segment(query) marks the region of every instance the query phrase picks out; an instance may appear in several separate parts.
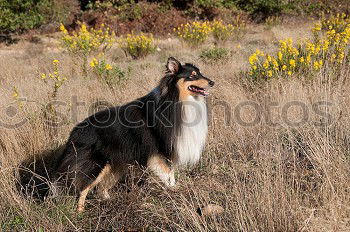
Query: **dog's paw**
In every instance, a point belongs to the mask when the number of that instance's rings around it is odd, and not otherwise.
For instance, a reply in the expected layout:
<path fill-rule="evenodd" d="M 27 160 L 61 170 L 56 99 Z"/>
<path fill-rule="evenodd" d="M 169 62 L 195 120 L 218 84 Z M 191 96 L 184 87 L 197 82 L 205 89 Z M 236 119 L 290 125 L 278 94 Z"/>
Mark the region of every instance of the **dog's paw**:
<path fill-rule="evenodd" d="M 111 199 L 111 197 L 109 193 L 107 193 L 109 192 L 105 190 L 104 192 L 103 190 L 102 197 L 103 200 L 107 200 Z"/>
<path fill-rule="evenodd" d="M 102 200 L 107 200 L 111 199 L 111 197 L 108 191 L 104 189 L 105 190 L 99 190 L 97 193 L 98 197 Z"/>
<path fill-rule="evenodd" d="M 176 184 L 175 178 L 174 175 L 170 175 L 168 182 L 168 186 L 170 187 L 174 187 Z"/>
<path fill-rule="evenodd" d="M 78 205 L 77 209 L 77 213 L 80 214 L 84 212 L 84 206 L 80 205 Z"/>

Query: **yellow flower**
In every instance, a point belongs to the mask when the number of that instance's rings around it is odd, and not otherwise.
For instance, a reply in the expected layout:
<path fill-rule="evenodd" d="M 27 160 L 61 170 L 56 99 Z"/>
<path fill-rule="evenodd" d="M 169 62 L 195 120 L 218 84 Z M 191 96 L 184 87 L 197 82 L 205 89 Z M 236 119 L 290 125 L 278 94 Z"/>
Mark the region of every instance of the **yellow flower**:
<path fill-rule="evenodd" d="M 270 69 L 268 72 L 267 70 L 267 74 L 270 78 L 271 77 L 273 73 Z"/>
<path fill-rule="evenodd" d="M 296 65 L 295 60 L 291 59 L 289 62 L 291 67 L 293 67 L 293 69 Z"/>
<path fill-rule="evenodd" d="M 65 27 L 61 22 L 60 26 L 60 30 L 63 31 L 65 30 Z"/>
<path fill-rule="evenodd" d="M 91 67 L 95 67 L 95 62 L 93 61 L 91 61 L 90 64 Z"/>
<path fill-rule="evenodd" d="M 267 61 L 270 62 L 272 61 L 272 57 L 269 55 L 267 55 Z"/>
<path fill-rule="evenodd" d="M 264 56 L 264 53 L 258 49 L 256 49 L 256 55 L 259 56 Z"/>
<path fill-rule="evenodd" d="M 60 31 L 64 33 L 64 34 L 68 34 L 68 32 L 63 24 L 61 22 L 60 27 Z"/>
<path fill-rule="evenodd" d="M 320 31 L 322 26 L 320 23 L 315 24 L 315 27 L 312 29 L 315 31 Z"/>
<path fill-rule="evenodd" d="M 282 40 L 278 41 L 280 42 L 280 46 L 282 51 L 284 51 L 287 47 L 287 43 L 284 41 Z"/>
<path fill-rule="evenodd" d="M 306 63 L 309 64 L 311 60 L 311 55 L 309 54 L 306 59 Z"/>
<path fill-rule="evenodd" d="M 278 56 L 279 60 L 283 60 L 282 59 L 283 54 L 280 52 L 278 52 Z"/>
<path fill-rule="evenodd" d="M 263 65 L 263 66 L 266 70 L 269 66 L 269 64 L 268 60 L 266 60 Z"/>
<path fill-rule="evenodd" d="M 54 64 L 58 64 L 59 62 L 60 61 L 56 59 L 51 62 Z"/>
<path fill-rule="evenodd" d="M 287 66 L 285 65 L 283 65 L 282 68 L 282 70 L 286 70 Z"/>
<path fill-rule="evenodd" d="M 274 69 L 278 68 L 279 65 L 276 59 L 274 57 L 272 63 L 274 64 L 272 65 L 276 68 Z"/>
<path fill-rule="evenodd" d="M 304 63 L 305 59 L 304 61 L 304 57 L 301 57 L 300 59 L 300 63 Z"/>
<path fill-rule="evenodd" d="M 258 54 L 254 53 L 249 57 L 249 61 L 251 65 L 254 65 L 257 60 L 258 60 L 257 55 Z"/>
<path fill-rule="evenodd" d="M 41 74 L 41 79 L 46 79 L 46 74 L 44 73 Z"/>
<path fill-rule="evenodd" d="M 292 75 L 292 71 L 288 71 L 288 73 L 287 73 L 289 76 Z"/>
<path fill-rule="evenodd" d="M 18 90 L 15 88 L 14 87 L 13 98 L 17 98 L 16 99 L 19 97 Z"/>
<path fill-rule="evenodd" d="M 112 68 L 113 67 L 109 64 L 106 64 L 105 68 L 107 69 L 105 70 L 111 70 Z"/>

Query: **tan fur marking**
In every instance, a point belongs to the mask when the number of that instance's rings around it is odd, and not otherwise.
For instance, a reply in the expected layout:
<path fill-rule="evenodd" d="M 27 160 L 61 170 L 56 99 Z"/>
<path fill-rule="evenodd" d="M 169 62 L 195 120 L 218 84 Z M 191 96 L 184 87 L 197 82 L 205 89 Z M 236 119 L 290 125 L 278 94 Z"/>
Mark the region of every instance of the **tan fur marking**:
<path fill-rule="evenodd" d="M 186 81 L 182 78 L 178 80 L 177 84 L 179 91 L 179 100 L 181 101 L 185 101 L 187 100 L 189 96 L 196 96 L 197 94 L 190 91 L 188 88 L 190 85 L 194 85 L 199 87 L 202 88 L 207 88 L 209 85 L 208 81 L 204 79 L 200 79 L 191 81 Z"/>
<path fill-rule="evenodd" d="M 188 97 L 189 96 L 191 95 L 191 91 L 188 90 L 188 86 L 189 86 L 188 82 L 186 83 L 182 77 L 177 83 L 179 91 L 179 100 L 181 101 L 185 101 Z"/>
<path fill-rule="evenodd" d="M 157 167 L 161 168 L 161 170 L 165 173 L 169 173 L 171 172 L 171 168 L 166 164 L 165 160 L 161 156 L 157 154 L 158 155 L 152 155 L 154 156 L 150 157 L 147 163 L 149 167 Z"/>
<path fill-rule="evenodd" d="M 105 174 L 105 175 L 101 181 L 98 185 L 98 194 L 104 199 L 109 199 L 110 197 L 108 191 L 118 182 L 122 175 L 122 173 L 109 171 L 109 172 Z"/>
<path fill-rule="evenodd" d="M 175 186 L 175 182 L 174 171 L 166 162 L 166 161 L 163 157 L 158 154 L 154 154 L 156 155 L 151 156 L 147 162 L 148 168 L 154 172 L 166 186 L 170 187 Z"/>
<path fill-rule="evenodd" d="M 77 211 L 79 212 L 83 212 L 84 210 L 84 208 L 86 197 L 89 191 L 102 181 L 103 177 L 110 172 L 111 168 L 111 167 L 108 163 L 102 170 L 95 180 L 82 191 L 80 192 L 80 196 L 78 202 L 78 206 Z"/>

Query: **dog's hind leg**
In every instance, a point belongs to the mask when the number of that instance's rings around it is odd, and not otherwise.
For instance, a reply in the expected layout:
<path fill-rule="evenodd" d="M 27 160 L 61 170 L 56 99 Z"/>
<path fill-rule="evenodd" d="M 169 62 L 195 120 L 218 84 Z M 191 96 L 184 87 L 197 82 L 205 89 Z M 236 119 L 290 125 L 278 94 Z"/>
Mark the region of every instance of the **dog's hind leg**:
<path fill-rule="evenodd" d="M 123 175 L 122 171 L 119 170 L 117 171 L 110 170 L 103 178 L 99 184 L 97 188 L 98 194 L 101 198 L 105 200 L 110 199 L 110 196 L 108 192 L 119 180 L 122 176 Z"/>
<path fill-rule="evenodd" d="M 97 177 L 92 183 L 87 186 L 80 192 L 79 197 L 77 211 L 80 212 L 84 211 L 84 208 L 86 197 L 89 191 L 101 182 L 105 176 L 106 175 L 110 173 L 111 168 L 110 164 L 107 164 L 101 171 Z"/>
<path fill-rule="evenodd" d="M 175 186 L 175 182 L 174 171 L 167 163 L 166 161 L 161 155 L 157 154 L 150 157 L 147 162 L 147 166 L 157 175 L 166 186 L 170 187 Z"/>

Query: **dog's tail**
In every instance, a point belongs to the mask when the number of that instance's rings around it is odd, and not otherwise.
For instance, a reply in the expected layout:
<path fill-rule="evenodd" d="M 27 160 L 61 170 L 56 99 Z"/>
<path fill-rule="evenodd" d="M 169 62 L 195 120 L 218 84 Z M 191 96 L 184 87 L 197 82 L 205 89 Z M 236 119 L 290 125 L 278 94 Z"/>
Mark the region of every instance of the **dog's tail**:
<path fill-rule="evenodd" d="M 24 196 L 28 197 L 32 197 L 36 199 L 43 200 L 47 197 L 54 188 L 53 182 L 56 174 L 57 164 L 62 156 L 65 145 L 62 145 L 52 150 L 47 150 L 39 154 L 34 155 L 21 163 L 18 168 L 18 177 L 17 188 Z"/>

